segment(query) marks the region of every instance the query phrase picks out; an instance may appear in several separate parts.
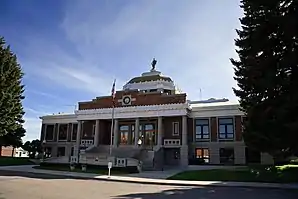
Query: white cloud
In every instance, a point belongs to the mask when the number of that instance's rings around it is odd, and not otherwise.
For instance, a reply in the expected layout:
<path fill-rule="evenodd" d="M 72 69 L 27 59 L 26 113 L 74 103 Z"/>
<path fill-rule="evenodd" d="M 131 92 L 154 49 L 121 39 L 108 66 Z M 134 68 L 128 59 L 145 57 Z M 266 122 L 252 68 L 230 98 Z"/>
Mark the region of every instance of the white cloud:
<path fill-rule="evenodd" d="M 38 91 L 31 89 L 27 90 L 29 89 L 25 90 L 25 92 L 31 93 L 42 96 L 48 98 L 56 100 L 63 101 L 63 99 L 57 96 L 47 92 Z"/>
<path fill-rule="evenodd" d="M 237 85 L 233 79 L 233 70 L 229 58 L 235 56 L 234 48 L 235 28 L 239 27 L 238 19 L 241 14 L 238 1 L 229 1 L 229 3 L 222 1 L 208 1 L 208 3 L 200 1 L 136 1 L 121 8 L 117 13 L 113 12 L 113 17 L 106 13 L 98 12 L 101 6 L 99 2 L 73 1 L 71 8 L 67 10 L 62 27 L 70 40 L 77 43 L 78 49 L 82 55 L 92 60 L 96 59 L 96 49 L 107 46 L 117 49 L 122 48 L 125 52 L 125 45 L 132 53 L 126 58 L 122 58 L 124 62 L 128 59 L 133 60 L 135 55 L 140 51 L 149 56 L 156 56 L 159 62 L 158 68 L 172 77 L 183 90 L 186 91 L 191 98 L 198 98 L 200 87 L 203 91 L 203 97 L 226 97 L 236 99 L 231 88 Z M 129 69 L 128 61 L 124 68 Z M 109 22 L 103 25 L 103 19 Z M 144 65 L 146 63 L 134 63 Z M 85 15 L 87 9 L 89 14 Z M 134 45 L 137 49 L 133 49 Z"/>
<path fill-rule="evenodd" d="M 41 137 L 39 137 L 41 130 L 41 120 L 37 117 L 24 117 L 25 123 L 24 122 L 24 127 L 26 130 L 26 134 L 24 138 L 22 139 L 25 141 L 30 141 L 34 139 L 38 139 Z"/>
<path fill-rule="evenodd" d="M 232 89 L 236 84 L 233 78 L 233 70 L 229 58 L 235 56 L 234 47 L 235 30 L 239 25 L 238 19 L 241 14 L 238 1 L 232 0 L 228 2 L 215 0 L 206 2 L 194 0 L 182 1 L 164 0 L 134 1 L 121 7 L 115 2 L 107 1 L 89 1 L 75 0 L 66 6 L 65 16 L 61 26 L 66 36 L 66 41 L 71 41 L 79 55 L 71 54 L 57 42 L 35 38 L 28 47 L 28 51 L 34 52 L 34 57 L 28 65 L 39 66 L 29 72 L 43 77 L 49 82 L 79 91 L 86 91 L 93 95 L 106 95 L 110 93 L 111 86 L 114 78 L 117 78 L 117 88 L 120 89 L 125 80 L 148 69 L 144 67 L 136 67 L 148 65 L 152 57 L 156 57 L 158 61 L 157 69 L 172 77 L 175 81 L 188 95 L 192 99 L 198 99 L 200 87 L 203 92 L 203 98 L 216 97 L 225 97 L 235 99 Z M 45 51 L 40 51 L 40 46 L 47 46 Z M 107 55 L 111 60 L 105 60 Z"/>

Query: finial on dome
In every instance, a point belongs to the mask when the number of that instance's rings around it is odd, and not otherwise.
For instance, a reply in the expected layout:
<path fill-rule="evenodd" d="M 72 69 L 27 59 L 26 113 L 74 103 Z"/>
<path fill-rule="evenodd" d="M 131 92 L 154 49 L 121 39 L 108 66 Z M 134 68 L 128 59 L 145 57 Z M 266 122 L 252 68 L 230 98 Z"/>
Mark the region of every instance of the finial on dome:
<path fill-rule="evenodd" d="M 157 63 L 157 61 L 154 57 L 151 63 L 152 68 L 151 71 L 155 71 L 155 67 Z"/>

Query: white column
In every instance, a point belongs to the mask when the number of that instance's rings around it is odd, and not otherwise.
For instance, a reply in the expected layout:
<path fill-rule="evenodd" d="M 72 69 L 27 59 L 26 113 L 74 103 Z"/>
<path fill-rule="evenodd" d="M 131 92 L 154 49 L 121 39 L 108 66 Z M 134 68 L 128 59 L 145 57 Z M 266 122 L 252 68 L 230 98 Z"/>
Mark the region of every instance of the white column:
<path fill-rule="evenodd" d="M 182 119 L 182 145 L 187 145 L 188 136 L 187 135 L 187 116 L 183 116 Z"/>
<path fill-rule="evenodd" d="M 118 145 L 118 136 L 119 138 L 118 131 L 118 122 L 119 124 L 118 119 L 114 119 L 114 130 L 113 128 L 114 135 L 113 146 L 117 147 Z"/>
<path fill-rule="evenodd" d="M 139 118 L 136 118 L 135 121 L 135 130 L 134 134 L 135 132 L 134 145 L 137 146 L 138 145 L 139 133 Z"/>
<path fill-rule="evenodd" d="M 162 138 L 163 136 L 162 128 L 163 130 L 162 125 L 162 117 L 160 117 L 162 116 L 158 117 L 158 135 L 157 144 L 158 146 L 162 146 L 163 145 L 162 141 L 163 142 Z"/>
<path fill-rule="evenodd" d="M 80 144 L 81 140 L 81 131 L 82 121 L 78 121 L 77 131 L 76 138 L 76 146 L 74 152 L 74 154 L 78 159 L 79 157 Z"/>
<path fill-rule="evenodd" d="M 96 148 L 99 144 L 99 119 L 97 119 L 96 121 L 95 130 L 94 141 L 94 145 Z"/>
<path fill-rule="evenodd" d="M 182 116 L 182 145 L 180 149 L 180 166 L 185 167 L 189 166 L 188 165 L 188 147 L 187 142 L 188 138 L 187 133 L 187 116 Z"/>

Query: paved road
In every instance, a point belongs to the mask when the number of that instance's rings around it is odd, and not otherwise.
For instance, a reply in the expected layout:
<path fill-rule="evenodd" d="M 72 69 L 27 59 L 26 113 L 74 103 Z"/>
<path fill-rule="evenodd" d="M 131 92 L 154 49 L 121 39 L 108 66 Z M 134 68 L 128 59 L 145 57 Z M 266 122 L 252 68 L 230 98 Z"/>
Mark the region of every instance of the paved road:
<path fill-rule="evenodd" d="M 275 199 L 298 199 L 298 191 L 291 190 L 271 189 L 256 189 L 240 188 L 208 187 L 186 187 L 170 186 L 148 185 L 102 181 L 92 180 L 63 178 L 60 176 L 52 176 L 41 174 L 27 174 L 14 172 L 0 171 L 0 199 L 55 199 L 59 198 L 68 199 L 82 199 L 84 198 L 93 199 L 160 199 L 164 198 L 171 199 L 228 199 L 232 198 L 251 199 L 262 199 L 266 198 Z"/>

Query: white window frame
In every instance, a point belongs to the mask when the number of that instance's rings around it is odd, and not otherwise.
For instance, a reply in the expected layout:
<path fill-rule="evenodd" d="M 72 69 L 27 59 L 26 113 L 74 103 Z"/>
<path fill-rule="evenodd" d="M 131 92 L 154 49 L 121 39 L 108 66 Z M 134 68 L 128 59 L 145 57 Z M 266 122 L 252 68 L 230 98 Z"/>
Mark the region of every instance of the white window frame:
<path fill-rule="evenodd" d="M 175 136 L 179 136 L 180 135 L 179 126 L 180 128 L 179 123 L 180 122 L 175 121 L 177 122 L 172 122 L 172 135 Z M 178 128 L 175 128 L 175 126 L 176 124 L 177 126 L 176 127 Z"/>

